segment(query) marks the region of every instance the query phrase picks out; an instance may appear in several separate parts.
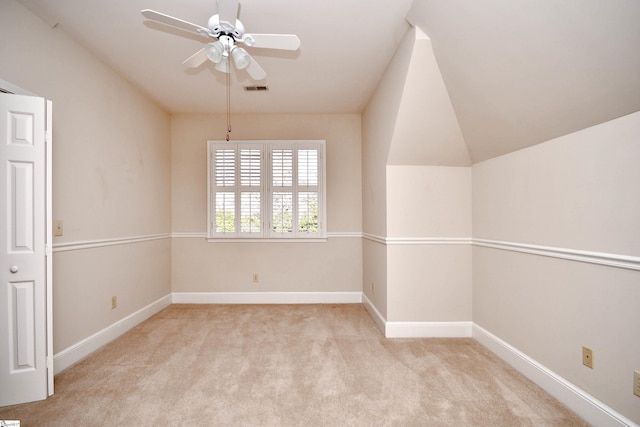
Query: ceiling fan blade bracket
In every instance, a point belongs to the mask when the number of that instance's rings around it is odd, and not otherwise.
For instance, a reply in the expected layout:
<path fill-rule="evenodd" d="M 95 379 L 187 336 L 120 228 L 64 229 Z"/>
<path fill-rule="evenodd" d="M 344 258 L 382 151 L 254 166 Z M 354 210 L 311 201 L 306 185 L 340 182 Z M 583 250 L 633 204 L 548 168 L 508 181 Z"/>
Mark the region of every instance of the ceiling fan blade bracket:
<path fill-rule="evenodd" d="M 215 38 L 215 35 L 208 29 L 202 28 L 198 28 L 197 31 L 198 34 L 205 37 Z"/>
<path fill-rule="evenodd" d="M 237 41 L 244 43 L 246 46 L 251 47 L 255 44 L 255 39 L 249 34 L 247 34 Z"/>

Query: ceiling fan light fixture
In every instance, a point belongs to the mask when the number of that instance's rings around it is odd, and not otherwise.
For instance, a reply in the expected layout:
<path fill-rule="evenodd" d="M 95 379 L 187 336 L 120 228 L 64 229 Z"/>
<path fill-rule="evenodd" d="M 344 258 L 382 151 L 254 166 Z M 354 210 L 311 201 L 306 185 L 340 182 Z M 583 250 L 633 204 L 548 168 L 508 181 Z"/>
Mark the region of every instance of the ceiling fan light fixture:
<path fill-rule="evenodd" d="M 230 73 L 229 62 L 228 57 L 223 55 L 222 59 L 217 62 L 215 66 L 215 69 L 222 72 L 226 73 Z"/>
<path fill-rule="evenodd" d="M 251 58 L 245 49 L 238 47 L 234 47 L 231 52 L 235 66 L 239 69 L 244 69 L 250 64 Z"/>
<path fill-rule="evenodd" d="M 223 45 L 220 41 L 217 41 L 212 43 L 208 43 L 205 48 L 205 52 L 208 59 L 214 63 L 219 64 L 222 60 L 225 49 Z"/>

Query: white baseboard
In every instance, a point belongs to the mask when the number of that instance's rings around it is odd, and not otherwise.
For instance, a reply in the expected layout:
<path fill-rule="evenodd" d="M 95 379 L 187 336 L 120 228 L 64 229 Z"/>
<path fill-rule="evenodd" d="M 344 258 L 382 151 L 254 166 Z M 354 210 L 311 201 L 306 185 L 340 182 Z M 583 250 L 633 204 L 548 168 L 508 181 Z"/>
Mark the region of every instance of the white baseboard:
<path fill-rule="evenodd" d="M 386 322 L 385 335 L 388 338 L 470 338 L 472 335 L 472 321 L 451 321 L 449 322 Z"/>
<path fill-rule="evenodd" d="M 337 304 L 362 303 L 362 292 L 200 292 L 174 292 L 172 295 L 172 302 L 178 304 Z"/>
<path fill-rule="evenodd" d="M 385 330 L 386 320 L 382 314 L 378 310 L 373 303 L 369 299 L 363 292 L 362 297 L 362 302 L 365 308 L 368 312 L 372 318 L 383 335 L 385 334 Z"/>
<path fill-rule="evenodd" d="M 633 422 L 557 374 L 539 363 L 530 357 L 478 325 L 474 323 L 472 337 L 505 361 L 587 421 L 590 425 L 619 427 L 624 426 L 630 427 L 638 425 Z"/>
<path fill-rule="evenodd" d="M 376 324 L 386 338 L 468 338 L 472 336 L 472 321 L 435 322 L 388 322 L 384 317 L 377 309 L 364 293 L 362 297 L 362 302 Z"/>
<path fill-rule="evenodd" d="M 169 294 L 148 305 L 117 322 L 54 355 L 54 374 L 57 374 L 83 359 L 92 353 L 125 333 L 134 327 L 171 304 L 171 295 Z"/>

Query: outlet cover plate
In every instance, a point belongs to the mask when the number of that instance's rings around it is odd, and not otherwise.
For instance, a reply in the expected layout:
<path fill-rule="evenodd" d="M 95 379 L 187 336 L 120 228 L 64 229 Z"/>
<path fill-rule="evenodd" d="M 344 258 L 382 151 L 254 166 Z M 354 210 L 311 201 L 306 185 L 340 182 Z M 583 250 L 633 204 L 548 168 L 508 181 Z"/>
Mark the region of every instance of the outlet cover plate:
<path fill-rule="evenodd" d="M 592 369 L 593 369 L 593 350 L 590 348 L 586 347 L 582 347 L 582 361 L 583 365 L 584 365 Z"/>

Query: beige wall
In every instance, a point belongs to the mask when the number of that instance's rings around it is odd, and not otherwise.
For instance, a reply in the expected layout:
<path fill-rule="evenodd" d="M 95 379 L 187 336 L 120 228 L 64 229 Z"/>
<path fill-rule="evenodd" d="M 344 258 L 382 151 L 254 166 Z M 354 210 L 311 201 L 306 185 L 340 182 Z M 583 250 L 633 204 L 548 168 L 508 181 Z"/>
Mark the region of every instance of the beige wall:
<path fill-rule="evenodd" d="M 375 91 L 362 114 L 362 175 L 363 189 L 361 197 L 363 210 L 362 215 L 364 239 L 363 244 L 363 292 L 384 318 L 387 316 L 387 263 L 386 246 L 379 240 L 387 236 L 386 168 L 387 160 L 402 96 L 405 81 L 413 49 L 415 35 L 414 30 L 409 30 L 403 39 Z M 375 236 L 371 240 L 366 236 Z"/>
<path fill-rule="evenodd" d="M 432 238 L 471 238 L 471 169 L 466 167 L 408 166 L 387 166 L 387 202 L 388 236 L 395 238 L 417 238 L 421 237 Z"/>
<path fill-rule="evenodd" d="M 640 271 L 482 247 L 473 247 L 473 321 L 634 421 L 640 423 L 640 408 L 637 397 L 632 394 L 633 371 L 640 368 L 640 311 Z M 640 258 L 640 237 L 637 232 L 640 215 L 640 199 L 638 195 L 640 147 L 640 112 L 473 166 L 473 216 L 474 238 L 527 244 Z M 594 370 L 581 365 L 581 346 L 588 346 L 594 350 Z"/>
<path fill-rule="evenodd" d="M 403 40 L 363 114 L 363 218 L 365 235 L 363 269 L 365 294 L 387 321 L 471 321 L 471 175 L 469 165 L 468 153 L 428 38 L 419 30 L 411 28 Z M 453 239 L 466 239 L 466 244 L 452 244 Z"/>
<path fill-rule="evenodd" d="M 387 321 L 471 321 L 471 248 L 469 244 L 471 235 L 471 169 L 466 167 L 406 166 L 387 166 L 387 210 L 389 241 L 387 249 L 387 302 Z M 465 239 L 461 243 L 457 239 Z"/>
<path fill-rule="evenodd" d="M 452 105 L 432 48 L 431 40 L 420 29 L 416 28 L 408 33 L 414 37 L 411 59 L 408 68 L 398 112 L 393 138 L 387 161 L 388 165 L 422 165 L 467 166 L 471 164 L 468 151 Z"/>
<path fill-rule="evenodd" d="M 83 242 L 91 244 L 99 240 L 166 234 L 170 233 L 170 124 L 168 115 L 94 56 L 74 42 L 60 28 L 52 29 L 14 0 L 5 0 L 0 3 L 0 78 L 33 93 L 53 101 L 53 217 L 64 221 L 64 236 L 54 238 L 54 352 L 59 352 L 136 311 L 170 292 L 170 240 L 166 240 L 62 252 L 56 251 L 56 245 Z M 111 295 L 118 295 L 119 307 L 111 311 Z"/>
<path fill-rule="evenodd" d="M 395 130 L 406 78 L 412 54 L 415 37 L 414 30 L 409 30 L 403 39 L 375 91 L 362 114 L 362 154 L 363 188 L 362 198 L 363 202 L 363 231 L 368 234 L 384 237 L 387 233 L 386 210 L 386 165 Z"/>
<path fill-rule="evenodd" d="M 361 122 L 359 114 L 328 115 L 244 115 L 232 116 L 232 140 L 271 139 L 326 139 L 327 195 L 327 219 L 328 241 L 323 243 L 208 243 L 202 235 L 206 234 L 207 188 L 206 140 L 225 139 L 225 115 L 177 114 L 172 117 L 172 230 L 178 233 L 200 233 L 201 237 L 186 237 L 174 239 L 172 284 L 174 292 L 245 292 L 278 291 L 313 292 L 362 291 L 362 252 L 361 239 L 357 236 L 362 232 L 361 185 Z M 252 273 L 258 273 L 260 280 L 259 284 L 252 283 Z M 354 233 L 354 237 L 337 237 L 341 233 Z"/>

